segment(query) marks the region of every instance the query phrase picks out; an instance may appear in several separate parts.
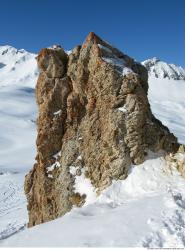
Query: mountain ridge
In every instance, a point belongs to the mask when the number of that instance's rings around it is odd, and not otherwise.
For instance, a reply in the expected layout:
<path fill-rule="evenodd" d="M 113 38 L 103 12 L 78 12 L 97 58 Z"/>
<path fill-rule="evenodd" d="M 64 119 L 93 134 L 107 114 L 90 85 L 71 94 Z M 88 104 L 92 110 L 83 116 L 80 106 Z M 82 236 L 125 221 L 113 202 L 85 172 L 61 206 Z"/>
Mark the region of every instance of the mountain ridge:
<path fill-rule="evenodd" d="M 180 66 L 176 66 L 175 64 L 171 64 L 163 61 L 157 58 L 158 57 L 153 57 L 153 58 L 145 60 L 146 61 L 141 62 L 143 66 L 144 65 L 147 68 L 149 76 L 164 79 L 162 78 L 166 78 L 176 80 L 185 80 L 185 69 Z"/>
<path fill-rule="evenodd" d="M 146 67 L 148 71 L 149 76 L 163 79 L 164 78 L 172 79 L 177 80 L 185 80 L 185 69 L 182 67 L 175 64 L 169 63 L 156 57 L 152 57 L 154 58 L 149 58 L 141 62 L 137 61 Z M 36 63 L 36 58 L 37 54 L 28 51 L 24 49 L 18 49 L 10 45 L 3 45 L 1 46 L 0 47 L 0 70 L 1 68 L 6 67 L 6 63 L 10 65 L 12 65 L 12 69 L 15 65 L 15 64 L 20 63 L 24 61 L 33 61 L 32 64 L 32 68 L 30 67 L 31 68 L 30 72 L 34 71 L 37 76 L 38 74 Z M 69 51 L 65 50 L 67 54 L 70 54 L 70 49 Z M 10 58 L 14 60 L 11 64 L 10 62 Z M 35 64 L 35 69 L 33 69 L 33 64 Z"/>

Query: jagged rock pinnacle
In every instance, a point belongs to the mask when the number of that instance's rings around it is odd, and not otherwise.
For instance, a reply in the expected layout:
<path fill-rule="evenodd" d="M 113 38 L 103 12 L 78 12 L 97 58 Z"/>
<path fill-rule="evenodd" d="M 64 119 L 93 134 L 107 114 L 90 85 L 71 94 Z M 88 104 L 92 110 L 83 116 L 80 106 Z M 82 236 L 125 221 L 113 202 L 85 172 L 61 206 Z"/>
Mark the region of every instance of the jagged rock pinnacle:
<path fill-rule="evenodd" d="M 75 188 L 76 176 L 81 175 L 89 179 L 99 193 L 114 180 L 126 178 L 131 165 L 143 163 L 148 152 L 162 150 L 167 153 L 176 151 L 178 147 L 177 138 L 152 115 L 147 96 L 148 85 L 146 68 L 107 43 L 92 32 L 87 37 L 82 46 L 76 46 L 68 56 L 62 48 L 41 50 L 37 59 L 41 71 L 36 88 L 36 96 L 39 109 L 37 147 L 37 162 L 26 177 L 25 190 L 28 202 L 29 218 L 29 227 L 61 216 L 71 210 L 73 206 L 82 206 L 86 200 L 86 194 L 80 194 Z"/>

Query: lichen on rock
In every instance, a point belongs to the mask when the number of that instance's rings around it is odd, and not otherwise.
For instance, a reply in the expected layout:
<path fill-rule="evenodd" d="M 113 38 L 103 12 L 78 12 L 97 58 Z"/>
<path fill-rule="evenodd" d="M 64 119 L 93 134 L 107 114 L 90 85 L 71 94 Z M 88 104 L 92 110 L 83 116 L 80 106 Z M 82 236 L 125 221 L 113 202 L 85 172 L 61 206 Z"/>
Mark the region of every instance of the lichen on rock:
<path fill-rule="evenodd" d="M 149 150 L 156 152 L 162 150 L 167 153 L 176 152 L 179 146 L 176 137 L 159 121 L 152 115 L 147 96 L 148 86 L 148 77 L 146 68 L 107 43 L 91 32 L 86 39 L 82 46 L 76 46 L 68 56 L 61 47 L 42 49 L 37 58 L 40 73 L 36 89 L 36 97 L 39 110 L 39 116 L 37 122 L 38 133 L 37 140 L 37 162 L 26 177 L 25 184 L 25 191 L 28 201 L 29 227 L 61 216 L 72 209 L 73 205 L 80 206 L 84 204 L 86 196 L 76 193 L 74 186 L 76 176 L 70 173 L 70 166 L 76 167 L 78 176 L 83 171 L 98 193 L 111 184 L 112 180 L 126 179 L 131 163 L 138 164 L 143 162 Z M 62 152 L 58 157 L 54 157 L 58 152 Z M 48 177 L 48 168 L 51 170 Z"/>

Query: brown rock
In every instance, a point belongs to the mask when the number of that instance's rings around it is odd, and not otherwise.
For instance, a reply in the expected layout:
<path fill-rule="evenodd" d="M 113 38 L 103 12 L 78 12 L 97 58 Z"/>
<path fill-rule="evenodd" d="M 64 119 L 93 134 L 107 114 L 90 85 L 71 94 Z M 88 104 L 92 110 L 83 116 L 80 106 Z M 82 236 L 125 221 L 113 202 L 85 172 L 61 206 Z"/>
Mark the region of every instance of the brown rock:
<path fill-rule="evenodd" d="M 166 158 L 167 163 L 170 169 L 175 168 L 180 172 L 183 177 L 185 177 L 185 147 L 184 145 L 180 145 L 178 151 L 174 153 L 174 152 L 167 155 Z"/>
<path fill-rule="evenodd" d="M 96 187 L 98 192 L 111 184 L 112 180 L 122 179 L 126 178 L 131 163 L 138 164 L 143 162 L 148 151 L 157 151 L 162 149 L 167 152 L 174 152 L 178 149 L 177 139 L 171 134 L 167 128 L 152 115 L 147 97 L 148 86 L 146 69 L 129 57 L 105 42 L 93 33 L 90 33 L 83 45 L 75 48 L 69 56 L 60 48 L 41 50 L 37 60 L 41 71 L 37 84 L 36 91 L 37 102 L 39 107 L 37 147 L 37 163 L 26 177 L 25 184 L 25 191 L 28 199 L 29 227 L 63 215 L 75 205 L 82 206 L 86 197 L 75 191 L 74 185 L 76 176 L 70 173 L 70 166 L 79 167 L 78 176 L 84 169 L 86 178 L 90 178 L 92 184 Z"/>
<path fill-rule="evenodd" d="M 42 49 L 37 58 L 38 65 L 41 71 L 45 72 L 48 78 L 59 78 L 63 77 L 66 72 L 66 68 L 68 57 L 64 50 L 62 48 L 58 47 L 54 48 L 56 49 L 46 49 L 48 48 Z"/>

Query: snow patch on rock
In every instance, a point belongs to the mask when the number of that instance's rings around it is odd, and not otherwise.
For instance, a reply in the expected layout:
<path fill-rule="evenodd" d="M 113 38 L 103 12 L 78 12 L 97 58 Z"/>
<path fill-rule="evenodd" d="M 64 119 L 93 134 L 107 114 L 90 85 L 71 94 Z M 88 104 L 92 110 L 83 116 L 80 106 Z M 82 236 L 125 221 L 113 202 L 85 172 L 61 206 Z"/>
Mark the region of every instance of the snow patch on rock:
<path fill-rule="evenodd" d="M 100 44 L 98 44 L 98 47 L 102 50 L 106 51 L 109 56 L 106 57 L 102 57 L 103 60 L 109 64 L 110 64 L 116 67 L 119 73 L 121 73 L 123 76 L 129 74 L 129 73 L 133 73 L 133 70 L 131 68 L 127 67 L 124 59 L 122 58 L 118 58 L 112 51 L 112 50 Z"/>
<path fill-rule="evenodd" d="M 81 195 L 86 195 L 85 204 L 86 205 L 87 205 L 94 202 L 95 201 L 97 196 L 96 193 L 95 189 L 91 183 L 90 179 L 86 178 L 84 172 L 84 170 L 82 170 L 82 172 L 80 176 L 76 175 L 75 178 L 75 185 L 74 183 L 75 192 L 80 194 Z"/>

